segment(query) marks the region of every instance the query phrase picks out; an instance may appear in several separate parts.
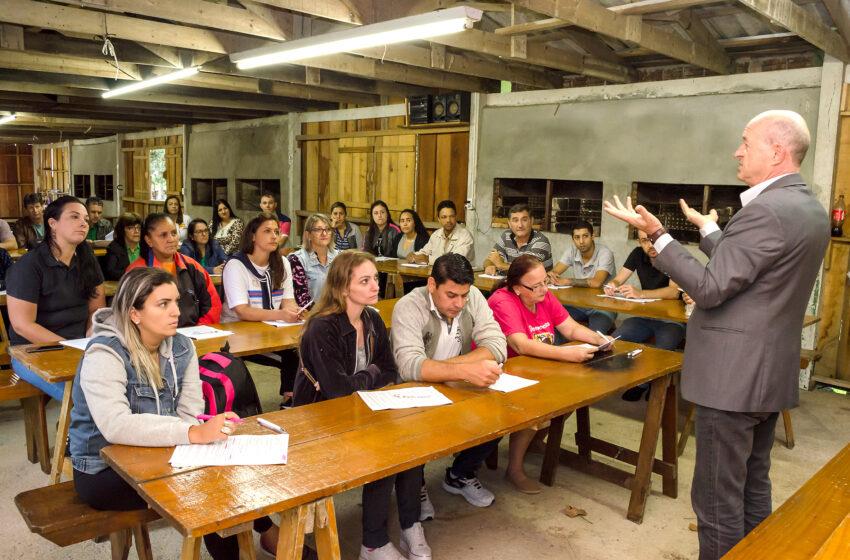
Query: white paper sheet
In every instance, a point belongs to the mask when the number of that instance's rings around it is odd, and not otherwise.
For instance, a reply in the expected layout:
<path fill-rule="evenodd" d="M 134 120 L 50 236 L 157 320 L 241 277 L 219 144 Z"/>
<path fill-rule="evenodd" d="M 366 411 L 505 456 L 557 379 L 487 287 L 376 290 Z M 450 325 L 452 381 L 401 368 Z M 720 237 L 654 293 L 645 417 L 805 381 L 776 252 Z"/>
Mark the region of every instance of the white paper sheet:
<path fill-rule="evenodd" d="M 524 378 L 506 373 L 502 373 L 497 381 L 488 388 L 505 393 L 511 392 L 539 383 L 539 381 Z"/>
<path fill-rule="evenodd" d="M 88 344 L 91 339 L 91 337 L 87 338 L 84 338 L 68 340 L 58 341 L 64 346 L 74 348 L 84 351 Z"/>
<path fill-rule="evenodd" d="M 630 298 L 622 296 L 610 296 L 606 294 L 597 294 L 597 297 L 601 297 L 613 299 L 623 301 L 635 303 L 647 303 L 651 302 L 660 301 L 660 298 Z"/>
<path fill-rule="evenodd" d="M 426 268 L 430 265 L 423 263 L 401 263 L 400 266 L 414 268 Z"/>
<path fill-rule="evenodd" d="M 423 387 L 414 387 L 381 391 L 357 391 L 359 395 L 371 410 L 403 409 L 421 407 L 439 406 L 453 403 L 453 402 L 431 385 Z"/>
<path fill-rule="evenodd" d="M 393 261 L 398 260 L 397 258 L 384 256 L 379 256 L 375 258 L 377 262 L 389 261 Z"/>
<path fill-rule="evenodd" d="M 192 444 L 176 446 L 169 463 L 176 468 L 210 466 L 237 465 L 260 465 L 287 464 L 289 434 L 275 434 L 273 435 L 242 435 L 230 436 L 224 441 L 207 444 Z"/>
<path fill-rule="evenodd" d="M 197 326 L 178 328 L 177 332 L 195 340 L 202 340 L 229 336 L 234 333 L 231 331 L 221 330 L 210 326 L 202 325 Z"/>
<path fill-rule="evenodd" d="M 549 290 L 555 290 L 572 288 L 572 286 L 570 285 L 553 285 L 551 284 L 547 286 Z"/>
<path fill-rule="evenodd" d="M 497 280 L 502 280 L 506 278 L 507 277 L 503 275 L 493 274 L 480 274 L 480 278 L 485 278 Z"/>
<path fill-rule="evenodd" d="M 288 322 L 281 320 L 267 320 L 262 322 L 268 325 L 279 328 L 284 327 L 303 325 L 305 321 L 293 322 Z"/>

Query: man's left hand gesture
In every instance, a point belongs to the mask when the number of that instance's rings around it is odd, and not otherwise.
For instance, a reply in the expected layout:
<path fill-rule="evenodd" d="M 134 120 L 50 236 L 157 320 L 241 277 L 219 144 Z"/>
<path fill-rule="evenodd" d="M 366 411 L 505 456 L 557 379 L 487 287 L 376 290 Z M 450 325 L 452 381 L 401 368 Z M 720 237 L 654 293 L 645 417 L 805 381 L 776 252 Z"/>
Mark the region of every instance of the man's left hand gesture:
<path fill-rule="evenodd" d="M 661 222 L 640 204 L 635 208 L 632 207 L 631 197 L 627 197 L 625 207 L 615 194 L 614 199 L 614 203 L 607 201 L 603 201 L 603 207 L 606 212 L 615 217 L 650 235 L 662 227 Z"/>

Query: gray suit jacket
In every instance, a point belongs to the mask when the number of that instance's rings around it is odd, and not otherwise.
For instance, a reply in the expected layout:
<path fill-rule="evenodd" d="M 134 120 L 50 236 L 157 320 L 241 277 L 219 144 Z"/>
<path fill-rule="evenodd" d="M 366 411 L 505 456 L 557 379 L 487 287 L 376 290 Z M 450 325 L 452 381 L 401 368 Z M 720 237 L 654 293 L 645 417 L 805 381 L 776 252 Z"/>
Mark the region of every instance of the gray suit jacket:
<path fill-rule="evenodd" d="M 731 219 L 723 232 L 716 232 L 702 239 L 700 248 L 710 259 L 705 267 L 677 242 L 672 242 L 656 257 L 655 266 L 665 272 L 695 300 L 696 307 L 688 323 L 682 379 L 683 398 L 700 405 L 726 411 L 749 412 L 772 412 L 797 406 L 801 329 L 806 307 L 829 240 L 829 216 L 797 173 L 776 180 Z"/>

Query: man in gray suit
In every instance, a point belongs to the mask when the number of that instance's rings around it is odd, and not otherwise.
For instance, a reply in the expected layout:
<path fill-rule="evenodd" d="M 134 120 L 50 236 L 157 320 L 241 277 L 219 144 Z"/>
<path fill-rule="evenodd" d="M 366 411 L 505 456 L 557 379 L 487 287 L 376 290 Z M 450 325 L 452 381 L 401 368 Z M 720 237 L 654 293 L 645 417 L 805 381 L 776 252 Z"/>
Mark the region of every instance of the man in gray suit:
<path fill-rule="evenodd" d="M 647 233 L 658 252 L 654 265 L 666 273 L 694 299 L 697 306 L 689 320 L 682 376 L 682 396 L 697 405 L 696 461 L 691 498 L 698 520 L 700 560 L 718 560 L 771 512 L 770 457 L 778 411 L 797 406 L 801 328 L 807 303 L 829 239 L 828 215 L 798 173 L 811 139 L 803 117 L 791 111 L 769 111 L 756 116 L 744 129 L 742 143 L 735 153 L 738 164 L 738 178 L 751 187 L 741 195 L 742 208 L 720 232 L 715 211 L 705 216 L 680 201 L 684 214 L 702 233 L 700 248 L 710 259 L 705 267 L 668 234 L 658 219 L 644 208 L 605 201 L 605 211 Z"/>

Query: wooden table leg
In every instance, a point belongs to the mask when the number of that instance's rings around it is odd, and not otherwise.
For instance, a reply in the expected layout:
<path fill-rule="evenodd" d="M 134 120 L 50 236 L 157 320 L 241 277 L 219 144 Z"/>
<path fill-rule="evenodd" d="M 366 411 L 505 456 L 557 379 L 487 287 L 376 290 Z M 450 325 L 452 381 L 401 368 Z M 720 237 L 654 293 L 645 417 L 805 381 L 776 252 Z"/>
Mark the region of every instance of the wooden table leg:
<path fill-rule="evenodd" d="M 589 407 L 583 407 L 576 410 L 577 422 L 576 441 L 579 456 L 588 461 L 591 459 L 590 432 Z"/>
<path fill-rule="evenodd" d="M 329 497 L 317 502 L 315 510 L 315 516 L 314 531 L 318 557 L 321 560 L 341 560 L 341 556 L 333 498 Z"/>
<path fill-rule="evenodd" d="M 135 542 L 135 546 L 139 560 L 153 560 L 153 558 L 148 530 L 146 524 L 138 524 L 133 527 L 133 537 Z"/>
<path fill-rule="evenodd" d="M 35 434 L 37 418 L 37 414 L 35 408 L 37 405 L 37 396 L 20 399 L 24 417 L 25 439 L 27 454 L 27 458 L 30 463 L 38 463 L 38 458 L 37 438 Z"/>
<path fill-rule="evenodd" d="M 112 560 L 127 560 L 129 553 L 131 542 L 131 534 L 130 530 L 123 530 L 110 534 L 109 536 L 111 551 L 111 556 Z"/>
<path fill-rule="evenodd" d="M 687 442 L 693 430 L 695 420 L 696 406 L 697 405 L 691 404 L 686 417 L 679 440 L 677 448 L 677 455 L 681 456 L 687 444 Z"/>
<path fill-rule="evenodd" d="M 628 519 L 637 523 L 642 523 L 645 507 L 651 484 L 651 476 L 661 424 L 664 406 L 671 377 L 667 375 L 653 381 L 645 417 L 640 447 L 627 515 Z"/>
<path fill-rule="evenodd" d="M 249 530 L 238 533 L 237 537 L 239 552 L 239 560 L 256 560 L 256 553 L 254 545 L 253 530 Z"/>
<path fill-rule="evenodd" d="M 793 449 L 795 445 L 795 441 L 791 417 L 789 409 L 782 409 L 782 416 L 785 430 L 786 440 L 786 447 L 789 449 Z"/>
<path fill-rule="evenodd" d="M 185 537 L 183 541 L 180 560 L 200 560 L 200 547 L 202 539 L 198 537 Z"/>
<path fill-rule="evenodd" d="M 678 414 L 678 403 L 677 384 L 674 376 L 670 376 L 670 381 L 667 388 L 667 392 L 664 404 L 662 419 L 662 460 L 673 465 L 672 473 L 662 475 L 664 495 L 676 499 L 678 492 L 678 455 L 676 442 Z"/>
<path fill-rule="evenodd" d="M 278 544 L 276 554 L 276 560 L 300 560 L 302 556 L 302 552 L 304 541 L 304 536 L 309 509 L 309 505 L 303 505 L 281 513 L 281 518 Z"/>
<path fill-rule="evenodd" d="M 65 456 L 66 444 L 70 421 L 70 413 L 72 406 L 72 382 L 65 383 L 58 424 L 55 444 L 50 475 L 50 484 L 55 484 L 60 483 Z"/>
<path fill-rule="evenodd" d="M 49 442 L 47 432 L 47 423 L 45 406 L 50 398 L 43 394 L 38 396 L 21 399 L 26 424 L 28 424 L 31 431 L 28 437 L 31 437 L 34 449 L 34 457 L 40 464 L 42 471 L 46 474 L 50 474 L 51 470 Z"/>
<path fill-rule="evenodd" d="M 555 475 L 559 462 L 564 425 L 566 418 L 572 413 L 569 413 L 552 419 L 549 427 L 545 450 L 541 468 L 540 482 L 548 486 L 553 486 Z"/>

